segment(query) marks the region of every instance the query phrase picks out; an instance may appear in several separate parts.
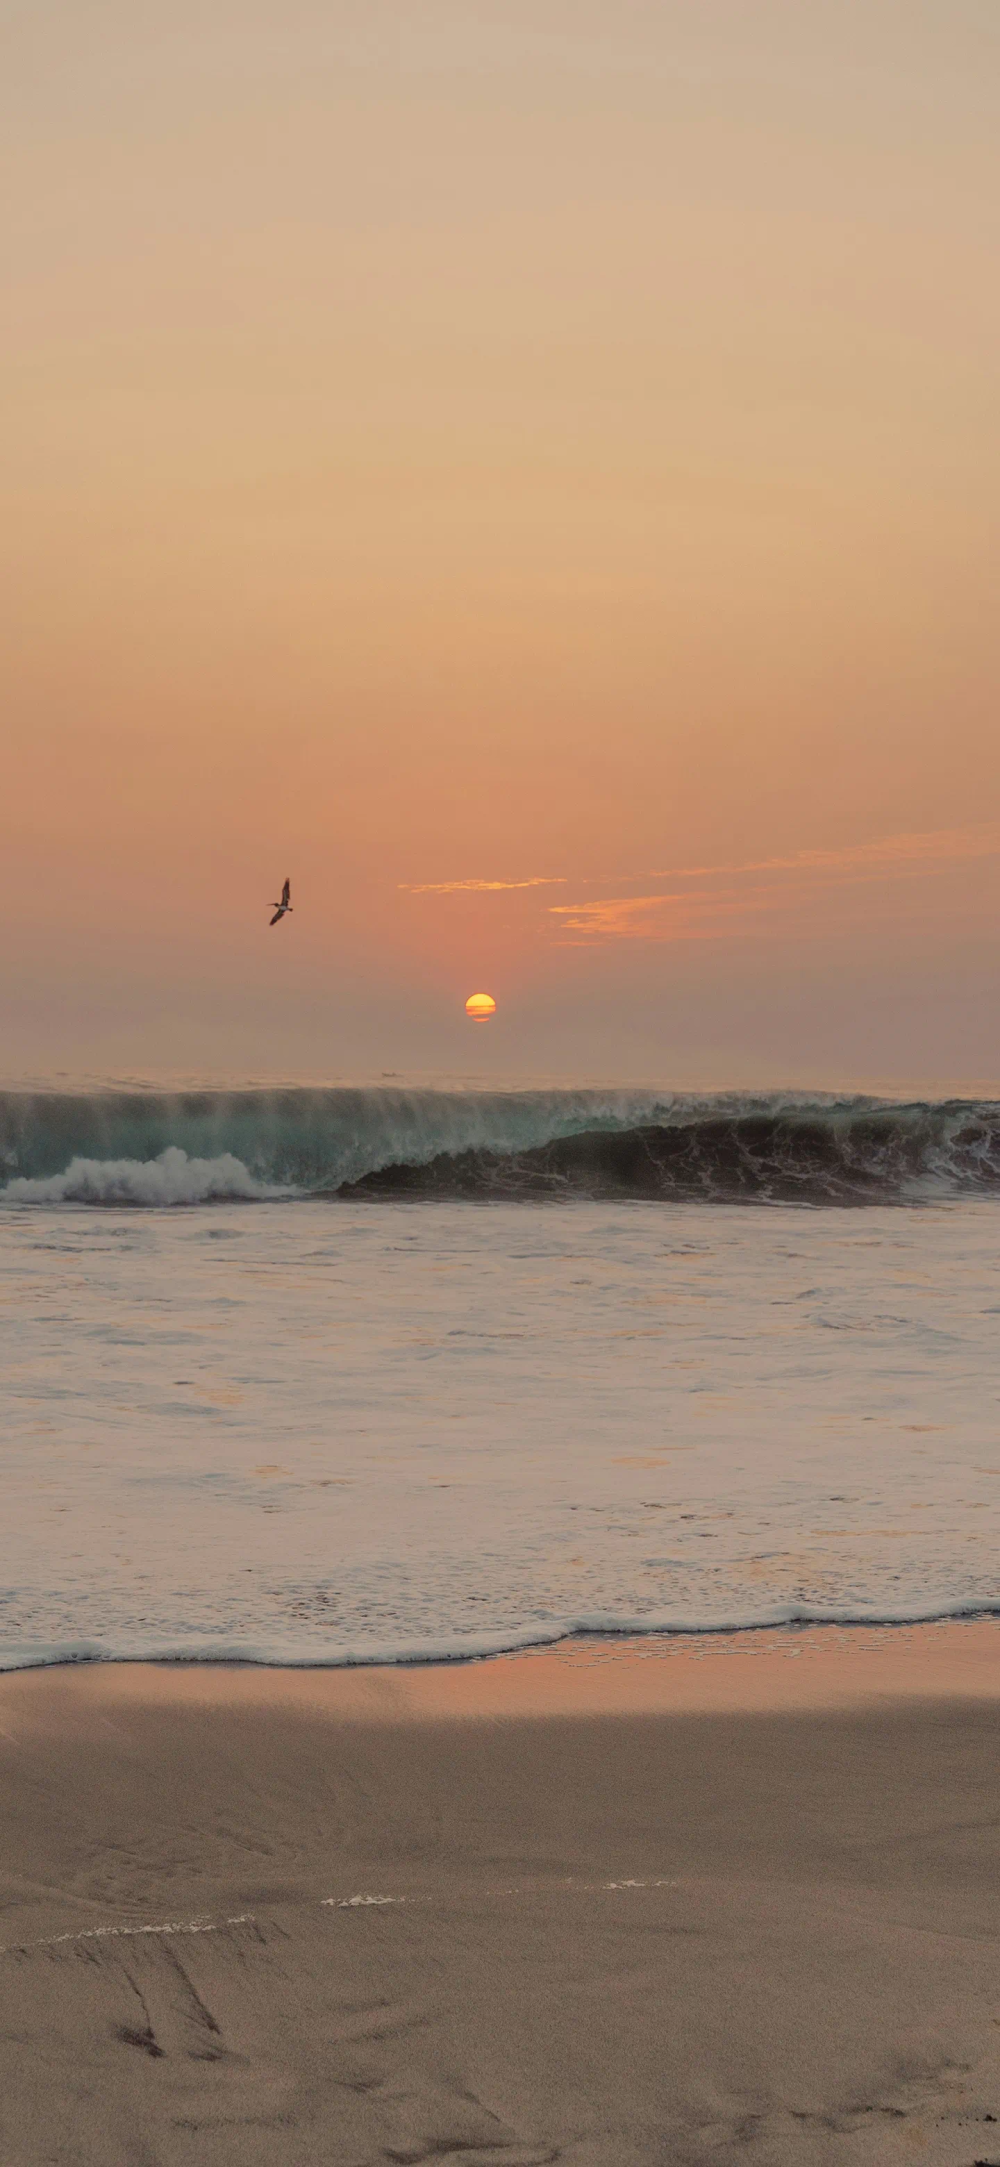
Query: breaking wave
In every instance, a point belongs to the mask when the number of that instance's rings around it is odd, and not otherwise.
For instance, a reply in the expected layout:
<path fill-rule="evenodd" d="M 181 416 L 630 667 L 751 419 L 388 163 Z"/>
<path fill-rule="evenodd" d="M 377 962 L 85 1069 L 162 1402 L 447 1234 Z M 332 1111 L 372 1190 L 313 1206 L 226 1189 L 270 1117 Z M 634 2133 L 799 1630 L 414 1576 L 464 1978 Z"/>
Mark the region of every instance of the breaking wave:
<path fill-rule="evenodd" d="M 64 1172 L 40 1178 L 13 1178 L 0 1194 L 6 1204 L 127 1204 L 150 1207 L 197 1204 L 224 1199 L 259 1200 L 288 1192 L 255 1181 L 241 1161 L 228 1152 L 212 1159 L 190 1158 L 182 1148 L 169 1146 L 153 1161 L 142 1162 L 128 1159 L 101 1161 L 76 1156 Z"/>
<path fill-rule="evenodd" d="M 789 1094 L 685 1094 L 583 1090 L 469 1092 L 384 1087 L 181 1092 L 0 1092 L 0 1201 L 8 1205 L 127 1204 L 150 1207 L 297 1196 L 379 1199 L 502 1201 L 565 1199 L 837 1204 L 891 1203 L 1000 1192 L 1000 1103 L 991 1101 L 908 1102 Z"/>

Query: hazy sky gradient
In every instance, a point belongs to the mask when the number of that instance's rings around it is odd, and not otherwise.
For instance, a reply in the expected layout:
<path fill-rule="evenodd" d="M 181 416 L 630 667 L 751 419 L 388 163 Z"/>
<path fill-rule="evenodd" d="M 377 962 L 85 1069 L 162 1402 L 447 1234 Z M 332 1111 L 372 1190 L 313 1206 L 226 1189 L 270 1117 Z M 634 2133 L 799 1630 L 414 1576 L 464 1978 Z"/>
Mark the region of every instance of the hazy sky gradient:
<path fill-rule="evenodd" d="M 45 9 L 0 0 L 6 320 L 1 359 L 4 934 L 0 979 L 3 1070 L 156 1068 L 343 1073 L 385 1067 L 675 1077 L 680 1082 L 1000 1079 L 1000 640 L 996 602 L 1000 12 L 993 0 L 268 0 L 51 0 Z M 467 1026 L 462 1003 L 479 986 L 497 995 L 496 1023 Z M 297 914 L 271 933 L 266 908 L 288 872 Z"/>

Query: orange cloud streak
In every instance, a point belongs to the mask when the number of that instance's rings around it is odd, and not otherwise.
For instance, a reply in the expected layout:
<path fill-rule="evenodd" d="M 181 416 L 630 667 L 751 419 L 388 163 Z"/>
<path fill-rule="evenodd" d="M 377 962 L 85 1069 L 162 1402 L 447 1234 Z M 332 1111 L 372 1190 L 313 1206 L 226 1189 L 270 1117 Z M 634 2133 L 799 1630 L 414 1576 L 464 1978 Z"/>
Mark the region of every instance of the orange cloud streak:
<path fill-rule="evenodd" d="M 731 925 L 704 926 L 693 922 L 706 916 L 716 919 L 734 919 L 768 907 L 768 891 L 759 891 L 756 895 L 737 890 L 723 890 L 695 895 L 676 893 L 627 898 L 613 898 L 567 906 L 550 906 L 550 913 L 565 919 L 564 933 L 582 933 L 588 936 L 588 943 L 598 938 L 620 938 L 665 941 L 718 938 L 733 930 Z M 673 908 L 674 917 L 665 925 L 658 915 Z"/>
<path fill-rule="evenodd" d="M 519 880 L 505 880 L 474 878 L 428 883 L 399 883 L 400 890 L 413 894 L 446 894 L 472 892 L 496 892 L 528 889 L 545 886 L 566 884 L 565 877 L 537 876 Z"/>
<path fill-rule="evenodd" d="M 1000 853 L 1000 822 L 977 823 L 958 829 L 895 834 L 836 849 L 807 849 L 786 856 L 726 865 L 707 865 L 658 869 L 647 877 L 667 879 L 730 876 L 758 872 L 793 871 L 845 871 L 889 870 L 917 863 L 971 861 Z"/>
<path fill-rule="evenodd" d="M 808 876 L 793 883 L 772 881 L 745 888 L 733 887 L 607 898 L 549 907 L 549 914 L 563 920 L 559 936 L 583 935 L 566 945 L 590 945 L 610 938 L 659 942 L 730 937 L 741 929 L 731 921 L 790 907 L 803 908 L 823 890 L 872 882 L 880 877 L 905 878 L 958 863 L 968 863 L 1000 854 L 1000 823 L 980 823 L 965 828 L 893 835 L 838 849 L 811 849 L 780 857 L 737 864 L 673 868 L 651 877 L 688 880 L 743 876 L 762 872 Z"/>

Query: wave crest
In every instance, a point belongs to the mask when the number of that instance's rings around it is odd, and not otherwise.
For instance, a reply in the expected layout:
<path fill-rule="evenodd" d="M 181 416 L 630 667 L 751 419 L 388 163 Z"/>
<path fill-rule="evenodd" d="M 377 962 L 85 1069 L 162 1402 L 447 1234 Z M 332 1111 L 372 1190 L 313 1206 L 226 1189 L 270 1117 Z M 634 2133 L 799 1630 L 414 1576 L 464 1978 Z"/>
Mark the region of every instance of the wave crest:
<path fill-rule="evenodd" d="M 1000 1104 L 992 1101 L 898 1102 L 804 1094 L 684 1094 L 594 1090 L 465 1092 L 382 1088 L 86 1093 L 0 1092 L 0 1199 L 7 1204 L 126 1203 L 153 1206 L 295 1195 L 492 1201 L 546 1198 L 829 1204 L 893 1203 L 960 1195 L 995 1195 L 1000 1189 Z"/>

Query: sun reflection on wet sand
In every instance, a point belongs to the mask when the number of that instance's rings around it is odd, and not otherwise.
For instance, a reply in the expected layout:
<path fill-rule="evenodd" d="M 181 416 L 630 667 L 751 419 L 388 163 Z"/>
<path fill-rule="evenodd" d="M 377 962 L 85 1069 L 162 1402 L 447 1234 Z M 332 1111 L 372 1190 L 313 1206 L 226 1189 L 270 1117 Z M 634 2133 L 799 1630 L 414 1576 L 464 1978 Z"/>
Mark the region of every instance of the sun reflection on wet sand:
<path fill-rule="evenodd" d="M 549 1648 L 460 1662 L 325 1669 L 191 1663 L 94 1663 L 12 1673 L 0 1678 L 0 1715 L 9 1722 L 44 1715 L 49 1694 L 71 1679 L 74 1700 L 101 1711 L 136 1701 L 161 1706 L 248 1706 L 324 1715 L 333 1721 L 396 1722 L 543 1717 L 804 1711 L 910 1699 L 1000 1698 L 1000 1621 L 992 1617 L 895 1627 L 784 1627 L 736 1633 L 607 1639 L 583 1637 Z"/>

